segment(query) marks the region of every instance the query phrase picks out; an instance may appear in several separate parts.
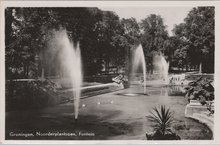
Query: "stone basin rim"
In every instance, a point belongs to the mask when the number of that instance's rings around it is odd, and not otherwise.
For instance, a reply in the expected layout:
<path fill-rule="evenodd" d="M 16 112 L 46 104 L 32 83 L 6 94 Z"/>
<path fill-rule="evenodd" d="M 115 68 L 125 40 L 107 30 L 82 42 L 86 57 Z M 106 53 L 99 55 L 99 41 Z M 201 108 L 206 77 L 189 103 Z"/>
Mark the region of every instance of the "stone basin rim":
<path fill-rule="evenodd" d="M 116 95 L 129 96 L 129 97 L 142 96 L 150 96 L 146 93 L 116 93 Z"/>

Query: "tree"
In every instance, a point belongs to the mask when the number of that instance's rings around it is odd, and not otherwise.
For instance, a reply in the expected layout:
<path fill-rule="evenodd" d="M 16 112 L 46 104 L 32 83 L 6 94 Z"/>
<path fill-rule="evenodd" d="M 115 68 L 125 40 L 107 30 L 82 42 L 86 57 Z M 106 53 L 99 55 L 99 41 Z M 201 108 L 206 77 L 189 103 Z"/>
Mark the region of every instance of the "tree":
<path fill-rule="evenodd" d="M 177 62 L 175 54 L 176 50 L 180 48 L 182 45 L 182 41 L 175 36 L 173 36 L 169 37 L 166 41 L 165 39 L 164 46 L 166 49 L 164 51 L 164 55 L 167 56 L 167 60 L 169 60 L 169 70 L 172 71 L 172 67 L 176 67 Z"/>
<path fill-rule="evenodd" d="M 141 42 L 143 46 L 145 54 L 145 56 L 147 64 L 147 70 L 150 70 L 152 74 L 153 68 L 153 56 L 161 52 L 164 54 L 166 48 L 165 47 L 165 43 L 168 38 L 168 32 L 166 31 L 166 27 L 163 22 L 163 20 L 160 15 L 151 14 L 151 15 L 146 18 L 143 20 L 142 21 L 140 25 L 141 25 L 141 29 L 143 32 L 141 38 Z"/>
<path fill-rule="evenodd" d="M 174 66 L 175 66 L 179 68 L 183 68 L 181 69 L 185 68 L 183 67 L 187 65 L 187 48 L 185 47 L 178 49 L 175 50 L 174 55 L 174 60 L 173 58 L 174 64 L 173 62 Z"/>
<path fill-rule="evenodd" d="M 75 43 L 78 42 L 80 43 L 81 52 L 83 61 L 84 71 L 86 75 L 93 75 L 99 73 L 105 63 L 107 71 L 110 65 L 117 65 L 118 66 L 123 65 L 124 57 L 124 42 L 125 40 L 123 36 L 123 29 L 120 22 L 119 17 L 115 13 L 108 11 L 102 11 L 97 8 L 69 8 L 67 11 L 66 8 L 58 8 L 54 11 L 57 11 L 61 22 L 63 27 L 66 28 L 69 33 L 70 37 Z"/>
<path fill-rule="evenodd" d="M 102 22 L 102 18 L 103 16 L 102 11 L 97 8 L 57 8 L 53 10 L 58 13 L 58 14 L 62 27 L 66 29 L 68 33 L 70 38 L 75 44 L 78 43 L 80 44 L 81 52 L 82 56 L 83 68 L 85 75 L 93 75 L 98 73 L 102 68 L 102 62 L 99 49 L 101 49 L 100 46 L 100 38 L 101 33 L 99 24 Z"/>
<path fill-rule="evenodd" d="M 182 23 L 176 26 L 174 30 L 177 37 L 185 42 L 185 47 L 186 45 L 188 49 L 187 54 L 189 57 L 191 64 L 192 65 L 196 65 L 198 66 L 201 62 L 203 65 L 203 72 L 214 72 L 214 49 L 215 45 L 214 26 L 214 7 L 197 7 L 199 8 L 194 8 L 189 12 L 187 16 L 184 20 L 184 23 Z"/>
<path fill-rule="evenodd" d="M 50 43 L 55 31 L 59 31 L 61 29 L 66 29 L 69 38 L 75 45 L 79 42 L 81 50 L 83 65 L 83 69 L 86 75 L 93 75 L 99 73 L 102 68 L 103 64 L 105 64 L 107 72 L 110 65 L 123 67 L 125 60 L 125 53 L 127 46 L 131 47 L 138 39 L 139 35 L 139 27 L 135 19 L 128 20 L 129 22 L 124 21 L 124 23 L 131 24 L 131 28 L 132 32 L 127 33 L 124 26 L 118 16 L 114 12 L 106 11 L 102 11 L 97 8 L 6 8 L 6 21 L 7 25 L 6 38 L 6 67 L 9 72 L 13 72 L 12 74 L 16 72 L 22 73 L 21 76 L 23 78 L 34 77 L 30 76 L 30 72 L 33 72 L 35 78 L 40 76 L 43 78 L 48 75 L 57 75 L 56 68 L 60 66 L 50 65 L 50 62 L 56 63 L 56 57 L 50 57 Z"/>
<path fill-rule="evenodd" d="M 187 37 L 189 41 L 190 51 L 190 53 L 192 60 L 195 60 L 192 58 L 194 58 L 199 55 L 201 56 L 199 61 L 203 64 L 203 72 L 214 72 L 214 46 L 215 42 L 214 31 L 214 7 L 200 7 L 192 9 L 185 20 L 187 26 L 191 28 L 191 32 L 187 31 Z"/>
<path fill-rule="evenodd" d="M 140 42 L 139 38 L 140 40 L 140 29 L 139 25 L 136 20 L 135 18 L 124 19 L 124 17 L 121 21 L 122 25 L 124 29 L 125 36 L 127 40 L 128 43 L 132 45 L 135 45 L 136 43 L 140 43 L 139 40 Z"/>
<path fill-rule="evenodd" d="M 117 16 L 114 12 L 108 11 L 103 11 L 103 17 L 101 22 L 99 22 L 98 27 L 100 33 L 99 34 L 98 41 L 99 39 L 99 49 L 100 55 L 102 60 L 104 60 L 107 71 L 108 70 L 110 65 L 116 65 L 117 63 L 117 66 L 123 65 L 124 60 L 125 56 L 125 51 L 126 41 L 124 37 L 123 38 L 124 30 L 120 22 L 118 15 Z"/>
<path fill-rule="evenodd" d="M 135 18 L 124 19 L 124 17 L 121 21 L 121 23 L 124 29 L 124 36 L 126 41 L 125 42 L 126 51 L 125 66 L 125 71 L 128 73 L 126 74 L 128 78 L 130 80 L 130 74 L 128 74 L 132 71 L 131 68 L 132 70 L 130 63 L 131 65 L 131 51 L 135 48 L 133 47 L 137 47 L 137 46 L 140 42 L 140 35 L 141 37 L 140 27 Z M 129 81 L 127 81 L 129 82 L 131 81 Z"/>
<path fill-rule="evenodd" d="M 8 34 L 13 34 L 11 35 L 6 35 L 6 40 L 8 40 L 6 46 L 6 61 L 10 61 L 14 60 L 11 62 L 11 66 L 6 65 L 7 69 L 10 68 L 20 69 L 20 72 L 24 72 L 23 73 L 22 77 L 28 78 L 30 70 L 31 69 L 35 69 L 34 72 L 39 73 L 36 71 L 35 64 L 35 56 L 40 52 L 42 52 L 45 47 L 46 41 L 45 36 L 47 32 L 46 30 L 52 29 L 52 28 L 56 26 L 57 23 L 55 19 L 53 14 L 50 9 L 42 8 L 7 8 L 5 14 L 9 17 L 13 19 L 11 25 L 7 25 L 11 27 L 6 29 L 13 31 L 12 32 Z M 7 13 L 7 11 L 12 11 L 12 13 Z M 41 56 L 41 60 L 43 61 L 43 59 Z M 6 23 L 8 19 L 7 17 L 6 21 Z M 39 74 L 35 74 L 36 76 Z"/>
<path fill-rule="evenodd" d="M 16 52 L 16 48 L 14 47 L 17 43 L 15 35 L 15 29 L 13 25 L 15 24 L 13 23 L 17 23 L 17 21 L 14 16 L 14 12 L 13 8 L 6 8 L 5 11 L 5 46 L 6 46 L 5 50 L 6 64 L 5 62 L 6 68 L 6 77 L 7 79 L 11 79 L 15 77 L 14 75 L 17 71 L 17 69 L 20 65 L 17 60 L 18 60 L 18 53 Z"/>

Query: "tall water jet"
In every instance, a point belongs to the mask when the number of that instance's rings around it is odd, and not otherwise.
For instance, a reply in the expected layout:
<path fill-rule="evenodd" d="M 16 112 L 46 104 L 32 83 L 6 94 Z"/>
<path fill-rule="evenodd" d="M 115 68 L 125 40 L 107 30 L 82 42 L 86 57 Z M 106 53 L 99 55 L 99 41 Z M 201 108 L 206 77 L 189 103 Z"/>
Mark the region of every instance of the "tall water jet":
<path fill-rule="evenodd" d="M 56 52 L 59 57 L 60 64 L 61 66 L 60 71 L 68 77 L 71 82 L 72 87 L 73 89 L 74 109 L 75 121 L 77 122 L 79 111 L 79 107 L 81 90 L 80 90 L 82 83 L 83 78 L 82 73 L 81 53 L 80 51 L 79 44 L 75 45 L 70 41 L 66 31 L 64 30 L 60 30 L 62 31 L 58 31 L 54 34 L 53 45 L 57 47 L 57 52 Z"/>
<path fill-rule="evenodd" d="M 169 67 L 169 62 L 167 62 L 162 54 L 160 54 L 161 58 L 162 71 L 163 79 L 165 83 L 165 84 L 169 84 L 169 73 L 168 75 Z"/>
<path fill-rule="evenodd" d="M 139 66 L 141 65 L 142 70 L 143 74 L 143 80 L 144 94 L 146 94 L 146 65 L 143 49 L 141 44 L 134 50 L 133 54 L 132 63 L 132 73 L 130 73 L 134 76 L 137 71 Z"/>
<path fill-rule="evenodd" d="M 169 84 L 169 73 L 168 75 L 169 67 L 169 62 L 167 62 L 162 54 L 160 53 L 159 55 L 155 55 L 154 58 L 154 63 L 153 61 L 154 65 L 154 70 L 157 70 L 158 71 L 161 76 L 162 74 L 162 78 L 165 84 Z"/>
<path fill-rule="evenodd" d="M 199 74 L 202 74 L 202 63 L 200 63 L 199 68 Z"/>

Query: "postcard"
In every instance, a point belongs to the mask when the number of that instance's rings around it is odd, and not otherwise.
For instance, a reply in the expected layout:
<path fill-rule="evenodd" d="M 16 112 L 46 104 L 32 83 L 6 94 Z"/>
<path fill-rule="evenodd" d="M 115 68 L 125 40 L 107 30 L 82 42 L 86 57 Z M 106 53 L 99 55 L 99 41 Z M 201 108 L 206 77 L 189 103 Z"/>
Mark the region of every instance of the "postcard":
<path fill-rule="evenodd" d="M 218 55 L 219 39 L 219 22 L 220 1 L 214 1 L 85 1 L 1 1 L 1 51 L 1 85 L 1 123 L 0 142 L 4 144 L 25 143 L 54 143 L 95 144 L 99 143 L 108 144 L 125 144 L 129 143 L 138 144 L 166 143 L 177 144 L 219 144 L 219 102 L 219 95 L 220 71 Z"/>

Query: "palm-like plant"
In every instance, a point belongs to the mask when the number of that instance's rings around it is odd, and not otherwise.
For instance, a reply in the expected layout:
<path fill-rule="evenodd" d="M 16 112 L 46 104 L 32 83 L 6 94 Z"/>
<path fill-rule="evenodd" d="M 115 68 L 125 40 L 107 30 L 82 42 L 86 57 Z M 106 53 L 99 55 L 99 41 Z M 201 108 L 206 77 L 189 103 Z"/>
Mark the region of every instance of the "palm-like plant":
<path fill-rule="evenodd" d="M 170 109 L 165 107 L 166 106 L 162 105 L 161 106 L 157 108 L 158 107 L 154 107 L 153 109 L 154 110 L 149 113 L 151 114 L 147 116 L 148 119 L 151 123 L 152 121 L 152 126 L 154 129 L 154 130 L 156 133 L 161 135 L 164 136 L 167 134 L 172 134 L 171 128 L 172 122 L 173 124 L 173 119 L 172 114 Z"/>

